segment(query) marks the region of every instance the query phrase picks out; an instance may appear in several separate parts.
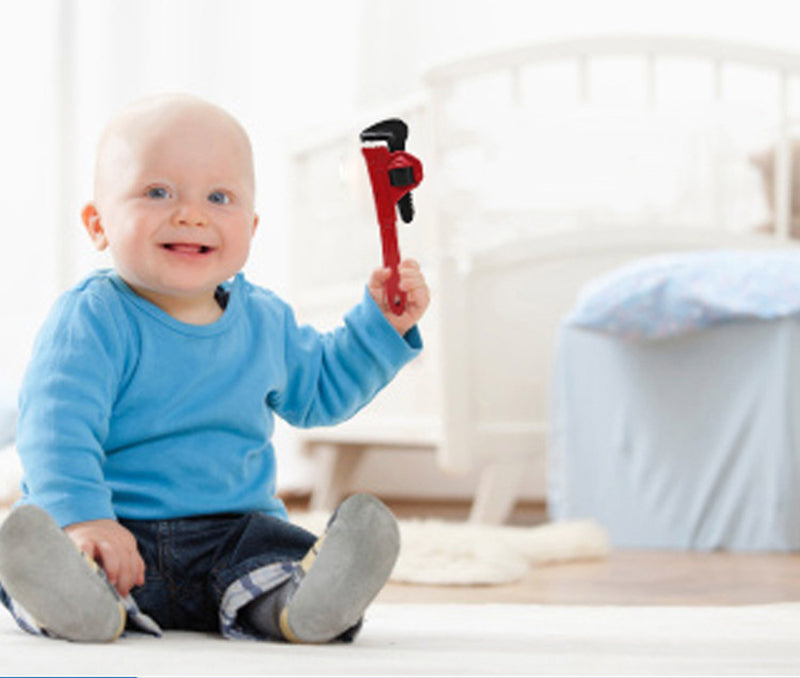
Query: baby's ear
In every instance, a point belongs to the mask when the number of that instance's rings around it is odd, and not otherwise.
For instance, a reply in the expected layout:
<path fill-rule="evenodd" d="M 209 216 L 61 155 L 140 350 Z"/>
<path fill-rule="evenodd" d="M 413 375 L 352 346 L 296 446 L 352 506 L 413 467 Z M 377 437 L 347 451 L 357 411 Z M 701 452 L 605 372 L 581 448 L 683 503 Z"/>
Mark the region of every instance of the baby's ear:
<path fill-rule="evenodd" d="M 103 227 L 101 222 L 100 215 L 94 203 L 88 203 L 83 209 L 81 215 L 83 223 L 90 238 L 98 250 L 104 250 L 108 245 L 108 241 Z"/>

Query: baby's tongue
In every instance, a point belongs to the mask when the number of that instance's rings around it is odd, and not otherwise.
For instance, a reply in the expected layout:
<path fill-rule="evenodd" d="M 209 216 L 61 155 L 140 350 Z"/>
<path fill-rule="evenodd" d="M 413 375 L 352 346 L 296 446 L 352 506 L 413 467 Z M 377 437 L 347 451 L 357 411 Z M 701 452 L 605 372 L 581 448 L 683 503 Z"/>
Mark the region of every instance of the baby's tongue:
<path fill-rule="evenodd" d="M 192 244 L 174 244 L 169 248 L 177 252 L 190 253 L 199 253 L 201 250 L 201 246 Z"/>

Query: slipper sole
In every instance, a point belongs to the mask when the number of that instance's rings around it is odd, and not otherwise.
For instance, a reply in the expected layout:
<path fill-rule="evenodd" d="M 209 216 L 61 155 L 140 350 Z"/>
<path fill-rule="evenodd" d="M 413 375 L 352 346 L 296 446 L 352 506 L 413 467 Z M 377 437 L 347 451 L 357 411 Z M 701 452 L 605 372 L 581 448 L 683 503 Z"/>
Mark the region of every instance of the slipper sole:
<path fill-rule="evenodd" d="M 349 498 L 339 506 L 322 537 L 313 546 L 301 563 L 305 574 L 280 617 L 281 632 L 292 642 L 307 643 L 324 643 L 334 639 L 355 625 L 389 578 L 398 556 L 400 543 L 399 530 L 395 518 L 381 501 L 370 495 L 358 494 Z"/>
<path fill-rule="evenodd" d="M 0 527 L 0 581 L 7 592 L 47 632 L 60 638 L 80 642 L 109 642 L 115 640 L 124 630 L 126 618 L 125 608 L 97 564 L 82 553 L 59 527 L 48 513 L 35 505 L 23 505 L 13 511 Z"/>

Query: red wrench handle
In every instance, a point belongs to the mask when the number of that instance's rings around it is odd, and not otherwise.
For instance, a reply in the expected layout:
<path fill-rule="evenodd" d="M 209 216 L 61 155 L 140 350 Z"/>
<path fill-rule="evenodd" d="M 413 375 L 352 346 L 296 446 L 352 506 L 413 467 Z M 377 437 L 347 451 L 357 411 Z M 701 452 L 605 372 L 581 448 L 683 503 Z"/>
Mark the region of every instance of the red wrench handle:
<path fill-rule="evenodd" d="M 391 226 L 381 226 L 380 230 L 383 253 L 383 266 L 391 269 L 390 276 L 385 284 L 387 301 L 394 314 L 401 315 L 405 311 L 406 303 L 406 293 L 399 289 L 400 278 L 398 269 L 400 261 L 400 256 L 396 226 L 392 224 Z"/>

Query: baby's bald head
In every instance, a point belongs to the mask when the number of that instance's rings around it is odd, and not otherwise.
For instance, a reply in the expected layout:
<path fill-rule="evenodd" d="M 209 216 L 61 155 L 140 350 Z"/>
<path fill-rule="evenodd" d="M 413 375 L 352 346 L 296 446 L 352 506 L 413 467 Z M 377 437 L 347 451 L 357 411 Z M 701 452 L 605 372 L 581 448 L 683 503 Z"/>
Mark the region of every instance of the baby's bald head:
<path fill-rule="evenodd" d="M 189 95 L 173 94 L 153 97 L 139 101 L 128 107 L 111 120 L 103 132 L 97 148 L 94 183 L 95 200 L 101 205 L 106 192 L 111 188 L 110 182 L 117 183 L 121 172 L 126 173 L 135 157 L 145 149 L 163 149 L 171 144 L 179 143 L 181 137 L 194 136 L 193 141 L 202 141 L 203 148 L 196 148 L 197 144 L 187 145 L 180 151 L 184 156 L 222 146 L 241 164 L 240 168 L 253 195 L 255 185 L 251 143 L 245 130 L 233 116 L 223 109 L 202 99 Z"/>

